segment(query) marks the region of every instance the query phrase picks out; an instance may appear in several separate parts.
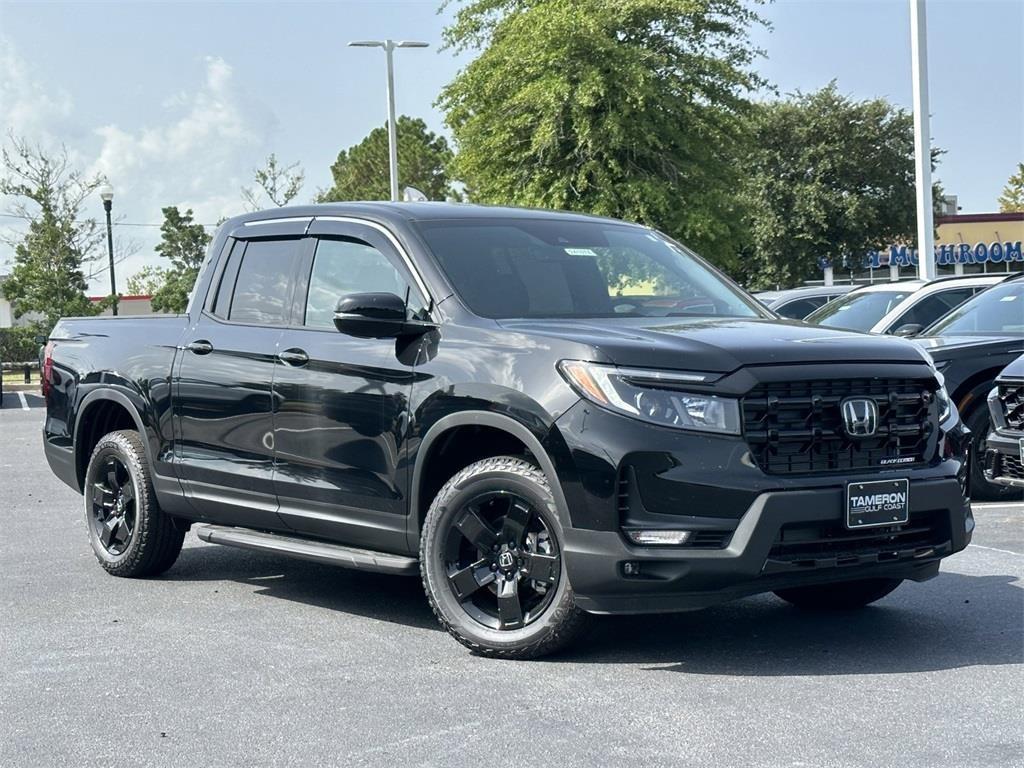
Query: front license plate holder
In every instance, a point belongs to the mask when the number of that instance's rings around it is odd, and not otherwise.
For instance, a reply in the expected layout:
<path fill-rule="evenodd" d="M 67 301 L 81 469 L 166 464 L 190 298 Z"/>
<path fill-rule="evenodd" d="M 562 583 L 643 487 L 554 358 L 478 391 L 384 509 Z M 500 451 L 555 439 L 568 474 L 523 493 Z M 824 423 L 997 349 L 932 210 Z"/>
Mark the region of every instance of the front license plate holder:
<path fill-rule="evenodd" d="M 893 480 L 847 483 L 845 524 L 848 529 L 858 529 L 906 524 L 909 519 L 909 479 L 897 479 Z"/>

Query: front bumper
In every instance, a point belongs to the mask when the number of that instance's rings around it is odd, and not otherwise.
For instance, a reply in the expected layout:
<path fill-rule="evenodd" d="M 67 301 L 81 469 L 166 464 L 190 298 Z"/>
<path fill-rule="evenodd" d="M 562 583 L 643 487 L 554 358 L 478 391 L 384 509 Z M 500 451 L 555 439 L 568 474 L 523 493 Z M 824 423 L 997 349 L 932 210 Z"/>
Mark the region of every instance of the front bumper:
<path fill-rule="evenodd" d="M 558 474 L 569 506 L 569 521 L 563 521 L 564 564 L 580 607 L 593 613 L 649 613 L 698 609 L 748 595 L 790 587 L 860 579 L 888 577 L 920 581 L 937 575 L 940 559 L 967 547 L 975 526 L 966 489 L 969 433 L 957 418 L 945 425 L 927 466 L 797 475 L 769 475 L 759 470 L 743 440 L 656 428 L 582 403 L 569 410 L 558 423 L 558 438 L 565 447 Z M 910 521 L 902 526 L 847 531 L 843 523 L 847 482 L 908 478 Z M 684 546 L 636 546 L 626 539 L 623 529 L 688 529 L 694 534 Z"/>
<path fill-rule="evenodd" d="M 991 432 L 986 439 L 986 448 L 984 460 L 984 472 L 986 479 L 998 484 L 1024 489 L 1024 436 L 1016 436 L 999 432 Z"/>
<path fill-rule="evenodd" d="M 894 528 L 853 531 L 824 545 L 814 531 L 840 530 L 844 488 L 840 487 L 802 491 L 768 492 L 760 495 L 740 519 L 725 549 L 694 550 L 632 546 L 617 532 L 565 529 L 564 558 L 580 607 L 593 613 L 643 613 L 694 610 L 737 598 L 787 587 L 870 578 L 889 577 L 921 581 L 937 575 L 939 560 L 968 546 L 975 525 L 969 502 L 962 495 L 956 478 L 946 480 L 910 482 L 910 524 Z M 626 562 L 638 571 L 637 575 L 626 575 Z M 785 540 L 790 531 L 796 534 L 790 543 Z"/>

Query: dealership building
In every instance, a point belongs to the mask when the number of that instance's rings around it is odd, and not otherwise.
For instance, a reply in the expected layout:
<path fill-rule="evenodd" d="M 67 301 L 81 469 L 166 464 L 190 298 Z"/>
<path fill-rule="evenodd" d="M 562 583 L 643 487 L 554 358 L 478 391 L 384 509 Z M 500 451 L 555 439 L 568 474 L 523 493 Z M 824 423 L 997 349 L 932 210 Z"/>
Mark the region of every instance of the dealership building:
<path fill-rule="evenodd" d="M 956 214 L 936 216 L 935 258 L 938 275 L 1000 273 L 1024 270 L 1024 256 L 1021 251 L 1024 238 L 1024 212 L 1008 212 L 1004 213 Z M 906 278 L 916 276 L 917 250 L 901 244 L 867 253 L 866 264 L 874 281 L 901 277 Z M 876 273 L 887 269 L 890 274 L 885 276 Z"/>

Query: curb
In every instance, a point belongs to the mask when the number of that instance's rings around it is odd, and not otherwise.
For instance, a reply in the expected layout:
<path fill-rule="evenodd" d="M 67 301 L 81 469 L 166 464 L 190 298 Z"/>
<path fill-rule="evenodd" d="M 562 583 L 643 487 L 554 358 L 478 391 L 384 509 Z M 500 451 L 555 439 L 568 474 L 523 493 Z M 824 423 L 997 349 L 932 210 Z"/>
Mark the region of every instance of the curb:
<path fill-rule="evenodd" d="M 31 394 L 41 395 L 39 382 L 27 384 L 23 383 L 15 383 L 5 382 L 3 385 L 3 390 L 4 394 L 21 392 Z"/>

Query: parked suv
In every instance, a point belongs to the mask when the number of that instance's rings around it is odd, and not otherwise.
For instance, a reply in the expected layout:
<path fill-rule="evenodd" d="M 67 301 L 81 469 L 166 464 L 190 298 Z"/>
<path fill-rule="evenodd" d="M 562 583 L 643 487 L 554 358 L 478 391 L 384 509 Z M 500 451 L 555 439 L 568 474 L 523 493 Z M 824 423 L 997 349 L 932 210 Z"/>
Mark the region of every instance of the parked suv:
<path fill-rule="evenodd" d="M 190 524 L 203 540 L 387 573 L 419 575 L 439 622 L 462 644 L 484 655 L 523 658 L 551 652 L 582 632 L 588 613 L 679 612 L 768 591 L 806 608 L 851 608 L 877 601 L 905 581 L 936 576 L 941 559 L 967 546 L 974 524 L 966 492 L 966 433 L 926 353 L 910 342 L 781 321 L 685 247 L 649 228 L 607 219 L 550 212 L 443 204 L 350 204 L 290 208 L 232 218 L 217 231 L 184 316 L 63 319 L 52 332 L 46 365 L 45 453 L 54 472 L 83 495 L 92 546 L 103 568 L 118 576 L 152 576 L 172 566 Z"/>
<path fill-rule="evenodd" d="M 806 316 L 805 321 L 821 326 L 904 336 L 913 336 L 920 333 L 954 308 L 983 290 L 1007 278 L 1007 274 L 940 277 L 931 281 L 912 280 L 863 286 L 838 298 Z"/>
<path fill-rule="evenodd" d="M 988 435 L 984 460 L 985 474 L 989 480 L 1000 485 L 1019 489 L 1024 488 L 1024 356 L 1021 356 L 1002 371 L 988 397 L 988 405 L 992 421 L 992 432 Z"/>
<path fill-rule="evenodd" d="M 781 317 L 791 319 L 802 319 L 829 302 L 844 295 L 857 288 L 857 285 L 833 285 L 831 286 L 815 286 L 773 291 L 767 291 L 753 294 L 759 301 Z"/>

